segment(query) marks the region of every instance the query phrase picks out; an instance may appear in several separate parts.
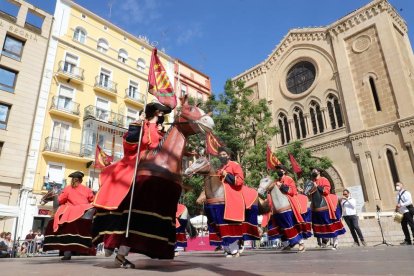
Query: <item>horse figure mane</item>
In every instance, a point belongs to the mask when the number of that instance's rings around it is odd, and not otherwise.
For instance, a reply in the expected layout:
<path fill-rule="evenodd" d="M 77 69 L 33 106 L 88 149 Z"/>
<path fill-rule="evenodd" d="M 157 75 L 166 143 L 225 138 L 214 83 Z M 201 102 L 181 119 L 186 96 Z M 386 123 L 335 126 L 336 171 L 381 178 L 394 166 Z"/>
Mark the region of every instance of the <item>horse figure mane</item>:
<path fill-rule="evenodd" d="M 56 187 L 54 187 L 44 195 L 42 197 L 39 204 L 43 206 L 49 202 L 53 201 L 53 208 L 55 211 L 59 207 L 58 198 L 58 197 L 62 190 Z"/>

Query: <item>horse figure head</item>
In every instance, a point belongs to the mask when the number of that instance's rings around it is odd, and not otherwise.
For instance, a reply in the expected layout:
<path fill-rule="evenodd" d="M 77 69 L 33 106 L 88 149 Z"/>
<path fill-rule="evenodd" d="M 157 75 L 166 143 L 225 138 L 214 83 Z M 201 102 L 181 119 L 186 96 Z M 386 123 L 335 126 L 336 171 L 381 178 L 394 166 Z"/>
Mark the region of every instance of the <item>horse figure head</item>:
<path fill-rule="evenodd" d="M 182 99 L 182 106 L 170 128 L 160 142 L 158 148 L 148 153 L 147 155 L 139 164 L 137 175 L 157 176 L 177 183 L 181 183 L 181 174 L 182 158 L 185 150 L 186 138 L 191 135 L 207 131 L 211 131 L 214 126 L 214 122 L 211 117 L 198 107 L 189 105 L 186 97 Z"/>
<path fill-rule="evenodd" d="M 211 171 L 211 165 L 209 161 L 206 157 L 201 157 L 194 162 L 185 170 L 184 174 L 188 176 L 190 176 L 194 174 L 208 175 Z"/>
<path fill-rule="evenodd" d="M 53 208 L 56 209 L 57 209 L 59 205 L 58 202 L 58 196 L 62 190 L 57 187 L 58 186 L 53 186 L 53 188 L 44 195 L 42 197 L 40 201 L 40 203 L 43 207 L 46 203 L 53 201 Z"/>
<path fill-rule="evenodd" d="M 185 175 L 190 176 L 196 174 L 203 175 L 205 176 L 204 181 L 204 189 L 205 195 L 207 199 L 218 198 L 224 198 L 224 187 L 219 177 L 215 172 L 215 171 L 209 160 L 205 157 L 201 157 L 196 160 L 193 164 L 186 169 L 184 173 Z"/>
<path fill-rule="evenodd" d="M 283 211 L 289 209 L 290 209 L 290 204 L 288 199 L 286 195 L 283 194 L 277 186 L 274 186 L 270 192 L 270 195 L 272 199 L 273 205 L 273 210 L 276 212 Z M 267 191 L 269 187 L 274 181 L 270 176 L 268 176 L 260 180 L 260 183 L 258 189 L 258 193 L 262 195 L 266 194 L 266 190 Z"/>
<path fill-rule="evenodd" d="M 304 194 L 309 197 L 311 201 L 311 205 L 312 209 L 324 207 L 328 207 L 326 201 L 323 196 L 319 191 L 315 182 L 309 179 L 305 181 L 304 186 Z"/>

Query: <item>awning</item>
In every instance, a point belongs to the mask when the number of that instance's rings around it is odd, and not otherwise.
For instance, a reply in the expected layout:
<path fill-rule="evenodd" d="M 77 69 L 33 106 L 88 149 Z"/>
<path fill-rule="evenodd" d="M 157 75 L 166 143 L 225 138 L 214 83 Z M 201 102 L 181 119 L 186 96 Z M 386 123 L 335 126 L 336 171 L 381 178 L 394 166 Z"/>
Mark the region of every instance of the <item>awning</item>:
<path fill-rule="evenodd" d="M 19 207 L 17 206 L 10 206 L 2 204 L 0 204 L 0 220 L 9 218 L 18 217 L 19 215 Z"/>
<path fill-rule="evenodd" d="M 194 217 L 190 219 L 191 223 L 195 228 L 199 228 L 206 227 L 207 225 L 207 217 L 202 215 L 201 215 Z"/>

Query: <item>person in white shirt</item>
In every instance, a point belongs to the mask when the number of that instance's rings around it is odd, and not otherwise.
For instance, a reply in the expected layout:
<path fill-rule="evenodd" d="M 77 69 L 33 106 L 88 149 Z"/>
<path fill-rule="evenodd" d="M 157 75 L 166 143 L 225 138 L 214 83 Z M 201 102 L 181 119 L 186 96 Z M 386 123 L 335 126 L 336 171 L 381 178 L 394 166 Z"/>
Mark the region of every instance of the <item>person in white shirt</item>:
<path fill-rule="evenodd" d="M 357 215 L 356 208 L 356 201 L 355 199 L 351 197 L 349 190 L 345 189 L 343 192 L 343 197 L 341 200 L 341 204 L 343 212 L 343 217 L 352 235 L 354 242 L 353 246 L 360 246 L 360 242 L 358 240 L 358 236 L 363 246 L 367 245 L 365 241 L 362 233 L 359 227 L 358 221 L 359 219 Z"/>
<path fill-rule="evenodd" d="M 405 240 L 401 243 L 399 244 L 404 245 L 411 245 L 412 243 L 409 232 L 408 228 L 408 224 L 410 226 L 413 237 L 414 237 L 414 226 L 413 215 L 408 211 L 410 210 L 406 207 L 413 204 L 412 198 L 410 192 L 404 189 L 403 185 L 401 182 L 397 182 L 396 185 L 396 190 L 398 191 L 397 198 L 397 202 L 396 209 L 399 213 L 403 214 L 403 218 L 401 222 L 402 229 L 405 237 Z"/>

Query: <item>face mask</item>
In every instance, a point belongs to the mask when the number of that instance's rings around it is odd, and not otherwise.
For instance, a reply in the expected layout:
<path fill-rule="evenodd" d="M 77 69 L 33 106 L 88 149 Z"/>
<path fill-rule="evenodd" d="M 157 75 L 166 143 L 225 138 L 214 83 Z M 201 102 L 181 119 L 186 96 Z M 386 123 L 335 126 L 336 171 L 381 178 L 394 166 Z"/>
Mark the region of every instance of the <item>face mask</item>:
<path fill-rule="evenodd" d="M 401 189 L 400 185 L 399 187 L 398 185 L 396 188 L 397 191 L 400 191 Z"/>
<path fill-rule="evenodd" d="M 283 177 L 284 173 L 282 171 L 278 171 L 277 174 L 279 177 Z"/>
<path fill-rule="evenodd" d="M 314 172 L 312 172 L 311 175 L 312 178 L 316 178 L 318 175 L 318 173 Z"/>
<path fill-rule="evenodd" d="M 164 116 L 158 116 L 157 124 L 163 124 L 164 120 L 165 120 Z"/>
<path fill-rule="evenodd" d="M 228 160 L 228 158 L 226 157 L 219 157 L 219 159 L 221 163 L 222 164 L 226 164 Z"/>

